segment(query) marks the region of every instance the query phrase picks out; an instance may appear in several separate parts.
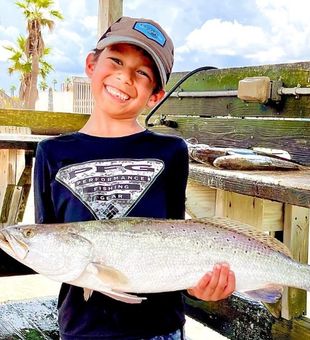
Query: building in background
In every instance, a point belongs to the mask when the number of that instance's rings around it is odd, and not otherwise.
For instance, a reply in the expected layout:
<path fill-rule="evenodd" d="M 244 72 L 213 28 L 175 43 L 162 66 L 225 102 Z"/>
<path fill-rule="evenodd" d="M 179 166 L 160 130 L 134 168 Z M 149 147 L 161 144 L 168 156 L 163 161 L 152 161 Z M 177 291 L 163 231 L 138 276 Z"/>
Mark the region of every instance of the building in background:
<path fill-rule="evenodd" d="M 39 98 L 36 103 L 36 110 L 44 111 L 65 112 L 69 112 L 89 114 L 92 112 L 93 104 L 93 100 L 90 87 L 90 80 L 86 77 L 72 77 L 72 81 L 69 83 L 67 79 L 61 86 L 61 91 L 56 91 L 51 88 L 47 91 L 39 91 Z"/>

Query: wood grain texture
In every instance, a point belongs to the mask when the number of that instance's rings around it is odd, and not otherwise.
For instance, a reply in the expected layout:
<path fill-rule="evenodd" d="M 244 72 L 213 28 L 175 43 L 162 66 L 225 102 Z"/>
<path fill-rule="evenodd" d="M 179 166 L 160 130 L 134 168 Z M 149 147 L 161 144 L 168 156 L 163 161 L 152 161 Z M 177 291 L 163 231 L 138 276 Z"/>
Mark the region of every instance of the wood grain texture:
<path fill-rule="evenodd" d="M 262 147 L 280 149 L 289 152 L 293 160 L 304 165 L 310 165 L 310 120 L 306 121 L 300 120 L 284 120 L 262 119 L 214 118 L 179 117 L 167 117 L 167 119 L 172 119 L 178 123 L 178 130 L 184 138 L 194 137 L 201 143 L 212 145 L 210 146 L 247 148 L 258 147 Z"/>
<path fill-rule="evenodd" d="M 234 192 L 242 194 L 276 201 L 304 207 L 310 208 L 310 170 L 304 171 L 291 171 L 287 172 L 279 171 L 246 171 L 220 170 L 202 165 L 192 163 L 190 166 L 190 178 L 197 181 L 201 184 L 210 187 Z"/>

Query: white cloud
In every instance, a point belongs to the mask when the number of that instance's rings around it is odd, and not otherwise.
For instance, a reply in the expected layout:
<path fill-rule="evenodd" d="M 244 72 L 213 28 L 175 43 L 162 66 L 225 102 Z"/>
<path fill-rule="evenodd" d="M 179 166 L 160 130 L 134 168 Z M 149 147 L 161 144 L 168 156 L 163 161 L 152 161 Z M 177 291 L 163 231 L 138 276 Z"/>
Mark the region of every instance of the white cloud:
<path fill-rule="evenodd" d="M 141 8 L 143 8 L 146 1 L 144 0 L 131 0 L 126 2 L 125 1 L 125 6 L 130 10 L 135 10 Z"/>
<path fill-rule="evenodd" d="M 81 22 L 84 28 L 90 32 L 93 36 L 96 36 L 97 32 L 98 23 L 98 19 L 97 16 L 87 16 L 81 20 Z"/>
<path fill-rule="evenodd" d="M 2 61 L 7 62 L 9 57 L 11 56 L 11 52 L 9 51 L 5 48 L 3 47 L 5 46 L 9 47 L 10 46 L 15 48 L 16 47 L 11 41 L 5 40 L 0 40 L 0 61 Z"/>
<path fill-rule="evenodd" d="M 4 27 L 5 26 L 0 26 L 0 34 L 8 37 L 15 37 L 19 35 L 20 34 L 19 30 L 15 27 L 14 26 L 10 26 Z"/>
<path fill-rule="evenodd" d="M 268 38 L 262 29 L 258 27 L 246 25 L 242 25 L 237 22 L 222 21 L 221 19 L 212 19 L 205 22 L 202 27 L 194 30 L 187 36 L 185 44 L 177 49 L 178 53 L 193 51 L 198 51 L 205 52 L 210 54 L 229 55 L 245 54 L 267 44 Z"/>
<path fill-rule="evenodd" d="M 89 2 L 93 2 L 93 0 L 73 0 L 75 1 L 69 0 L 58 0 L 56 1 L 55 2 L 55 8 L 56 8 L 62 12 L 66 21 L 74 21 L 79 18 L 81 18 L 85 16 L 87 12 L 87 6 L 89 6 Z M 98 1 L 99 0 L 95 1 L 97 6 Z"/>
<path fill-rule="evenodd" d="M 310 22 L 306 8 L 309 6 L 309 2 L 305 0 L 297 0 L 293 1 L 289 0 L 276 1 L 270 0 L 256 0 L 257 13 L 262 20 L 256 20 L 256 25 L 245 25 L 235 20 L 223 20 L 218 18 L 206 20 L 202 26 L 193 30 L 186 38 L 184 44 L 177 48 L 176 52 L 182 55 L 189 54 L 187 53 L 217 57 L 238 57 L 248 61 L 253 64 L 288 62 L 308 59 L 310 54 Z"/>
<path fill-rule="evenodd" d="M 299 56 L 309 58 L 310 52 L 310 23 L 307 9 L 310 3 L 306 0 L 297 0 L 293 1 L 285 0 L 280 1 L 258 0 L 256 2 L 258 9 L 269 21 L 271 28 L 270 33 L 270 42 L 273 46 L 282 47 L 283 53 L 282 57 L 287 58 L 287 60 L 295 59 Z"/>

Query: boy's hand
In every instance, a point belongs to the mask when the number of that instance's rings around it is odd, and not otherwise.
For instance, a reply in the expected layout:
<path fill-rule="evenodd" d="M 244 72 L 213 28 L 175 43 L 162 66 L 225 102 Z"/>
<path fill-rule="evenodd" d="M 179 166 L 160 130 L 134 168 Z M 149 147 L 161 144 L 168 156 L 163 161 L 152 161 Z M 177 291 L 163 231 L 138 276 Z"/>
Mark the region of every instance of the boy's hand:
<path fill-rule="evenodd" d="M 216 301 L 227 298 L 229 296 L 234 292 L 235 288 L 235 275 L 230 269 L 228 264 L 224 263 L 222 264 L 216 264 L 211 272 L 206 273 L 196 286 L 188 290 L 189 294 L 199 299 L 206 301 Z"/>

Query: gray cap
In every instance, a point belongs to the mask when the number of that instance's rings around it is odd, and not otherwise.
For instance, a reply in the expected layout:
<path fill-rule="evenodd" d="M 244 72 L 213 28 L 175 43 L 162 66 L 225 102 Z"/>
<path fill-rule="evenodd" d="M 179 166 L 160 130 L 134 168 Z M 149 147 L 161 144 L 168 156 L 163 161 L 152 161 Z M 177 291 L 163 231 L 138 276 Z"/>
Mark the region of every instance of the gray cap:
<path fill-rule="evenodd" d="M 110 45 L 118 43 L 129 43 L 141 47 L 149 53 L 153 59 L 158 69 L 161 80 L 161 85 L 164 86 L 168 80 L 173 66 L 174 56 L 174 47 L 171 39 L 159 24 L 149 19 L 125 17 L 122 17 L 111 25 L 98 41 L 96 48 L 100 50 Z"/>

